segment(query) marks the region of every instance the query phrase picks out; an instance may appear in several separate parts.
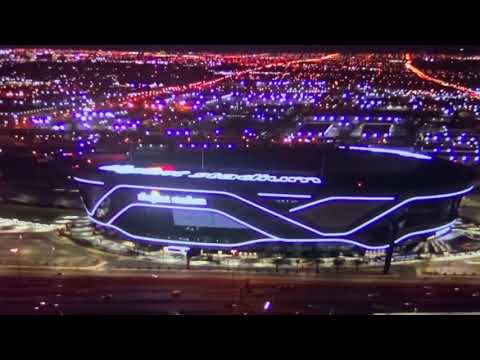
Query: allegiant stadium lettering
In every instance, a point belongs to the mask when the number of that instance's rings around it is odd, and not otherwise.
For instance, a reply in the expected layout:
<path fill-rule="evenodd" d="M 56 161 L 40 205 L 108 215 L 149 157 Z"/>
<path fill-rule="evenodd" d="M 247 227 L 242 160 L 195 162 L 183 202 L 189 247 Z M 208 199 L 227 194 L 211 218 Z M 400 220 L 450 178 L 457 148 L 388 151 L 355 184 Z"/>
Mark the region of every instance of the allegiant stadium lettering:
<path fill-rule="evenodd" d="M 130 174 L 151 175 L 173 177 L 187 177 L 197 179 L 222 180 L 231 181 L 261 182 L 282 183 L 321 184 L 321 179 L 317 177 L 289 176 L 280 176 L 260 173 L 252 174 L 239 174 L 215 172 L 199 172 L 193 173 L 190 171 L 163 170 L 159 168 L 138 168 L 131 165 L 110 165 L 108 166 L 102 166 L 98 169 L 102 170 L 114 172 L 118 174 Z"/>

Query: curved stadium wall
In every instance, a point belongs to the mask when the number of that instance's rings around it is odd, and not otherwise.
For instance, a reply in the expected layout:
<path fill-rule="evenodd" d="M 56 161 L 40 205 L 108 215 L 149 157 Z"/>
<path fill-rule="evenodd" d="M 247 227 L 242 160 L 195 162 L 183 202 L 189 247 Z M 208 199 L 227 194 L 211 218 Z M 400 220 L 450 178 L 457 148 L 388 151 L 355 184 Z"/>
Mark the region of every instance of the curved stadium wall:
<path fill-rule="evenodd" d="M 270 247 L 280 244 L 306 246 L 345 246 L 366 249 L 386 249 L 390 243 L 402 244 L 448 231 L 458 215 L 458 207 L 462 197 L 473 189 L 473 175 L 466 169 L 441 160 L 377 151 L 346 150 L 297 156 L 297 161 L 281 161 L 281 155 L 270 154 L 262 156 L 252 153 L 231 156 L 228 162 L 223 154 L 203 154 L 199 165 L 197 154 L 161 154 L 154 167 L 145 162 L 104 165 L 94 172 L 75 175 L 89 219 L 99 226 L 113 230 L 134 241 L 168 245 L 222 249 Z"/>

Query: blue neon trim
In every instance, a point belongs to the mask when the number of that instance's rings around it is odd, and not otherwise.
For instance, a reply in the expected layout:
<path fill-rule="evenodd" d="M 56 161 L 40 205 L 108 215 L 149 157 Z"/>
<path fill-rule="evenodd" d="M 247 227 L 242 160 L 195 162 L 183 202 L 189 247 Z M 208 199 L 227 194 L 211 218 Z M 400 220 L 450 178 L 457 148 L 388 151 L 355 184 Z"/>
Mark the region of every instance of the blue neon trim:
<path fill-rule="evenodd" d="M 90 212 L 87 208 L 86 210 L 89 215 L 93 215 L 101 202 L 115 191 L 120 188 L 147 189 L 173 191 L 195 193 L 203 193 L 229 196 L 239 200 L 288 222 L 310 231 L 318 235 L 325 236 L 343 236 L 350 235 L 367 226 L 373 222 L 383 217 L 402 206 L 413 201 L 434 199 L 457 196 L 464 194 L 472 190 L 473 186 L 457 192 L 435 195 L 413 197 L 405 200 L 364 223 L 346 232 L 332 233 L 328 233 L 322 232 L 271 210 L 232 193 L 220 191 L 185 189 L 158 187 L 134 185 L 117 185 L 105 193 L 95 204 Z"/>
<path fill-rule="evenodd" d="M 272 193 L 257 193 L 258 196 L 264 197 L 268 197 L 287 198 L 303 198 L 308 199 L 312 197 L 312 195 L 294 194 L 290 194 Z"/>
<path fill-rule="evenodd" d="M 426 233 L 435 232 L 445 229 L 449 229 L 445 234 L 449 232 L 451 230 L 450 227 L 454 224 L 456 220 L 453 221 L 445 225 L 434 228 L 431 229 L 418 231 L 406 234 L 402 236 L 394 241 L 394 244 L 397 244 L 410 237 L 416 236 L 417 235 L 421 235 Z"/>
<path fill-rule="evenodd" d="M 409 151 L 392 149 L 382 148 L 368 147 L 352 146 L 348 146 L 348 148 L 344 146 L 339 146 L 340 149 L 344 149 L 364 151 L 368 151 L 376 153 L 382 153 L 393 154 L 405 157 L 420 159 L 427 160 L 431 160 L 432 158 L 433 157 L 427 155 L 414 153 Z"/>
<path fill-rule="evenodd" d="M 308 230 L 314 233 L 322 235 L 324 233 L 320 233 L 316 230 L 308 226 L 291 219 L 262 206 L 250 201 L 235 194 L 221 191 L 201 190 L 158 187 L 134 185 L 117 185 L 110 190 L 101 197 L 94 206 L 90 212 L 87 208 L 87 213 L 92 216 L 100 204 L 104 199 L 110 195 L 115 191 L 120 188 L 146 189 L 185 192 L 194 193 L 202 193 L 222 195 L 230 196 L 268 213 L 286 221 Z"/>
<path fill-rule="evenodd" d="M 329 197 L 321 199 L 305 204 L 289 209 L 289 212 L 295 212 L 303 209 L 309 207 L 314 206 L 319 204 L 336 200 L 362 201 L 391 201 L 395 199 L 394 197 L 363 197 L 343 196 L 332 196 L 334 197 Z"/>
<path fill-rule="evenodd" d="M 98 185 L 103 186 L 104 184 L 104 182 L 91 180 L 79 178 L 77 177 L 73 177 L 74 180 L 81 183 L 91 184 L 94 185 Z"/>
<path fill-rule="evenodd" d="M 347 239 L 288 239 L 280 238 L 258 239 L 248 241 L 234 244 L 202 243 L 187 241 L 181 241 L 175 240 L 154 238 L 136 235 L 130 233 L 114 225 L 101 222 L 88 215 L 89 219 L 96 224 L 114 229 L 126 236 L 133 239 L 152 242 L 179 245 L 191 245 L 203 247 L 235 248 L 253 244 L 277 242 L 288 243 L 343 243 L 360 247 L 369 250 L 377 250 L 386 249 L 391 245 L 390 244 L 375 246 L 366 245 L 356 241 Z M 455 221 L 450 222 L 450 223 L 433 228 L 414 232 L 406 234 L 394 241 L 395 245 L 411 237 L 437 231 L 446 228 L 451 227 Z"/>
<path fill-rule="evenodd" d="M 275 236 L 243 221 L 229 214 L 217 209 L 201 207 L 189 207 L 185 206 L 165 205 L 157 205 L 141 203 L 133 203 L 128 205 L 115 214 L 107 223 L 107 224 L 111 225 L 124 213 L 133 207 L 138 207 L 161 208 L 171 209 L 188 210 L 199 211 L 212 212 L 220 214 L 227 217 L 232 220 L 239 223 L 244 226 L 245 226 L 270 238 L 275 238 Z"/>

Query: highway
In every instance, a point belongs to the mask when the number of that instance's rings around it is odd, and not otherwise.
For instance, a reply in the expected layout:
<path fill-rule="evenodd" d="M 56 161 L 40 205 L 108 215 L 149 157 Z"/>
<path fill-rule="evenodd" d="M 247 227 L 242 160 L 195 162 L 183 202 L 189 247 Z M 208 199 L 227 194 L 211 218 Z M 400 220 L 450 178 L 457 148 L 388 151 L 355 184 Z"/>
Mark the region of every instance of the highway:
<path fill-rule="evenodd" d="M 270 314 L 313 315 L 431 312 L 480 312 L 480 283 L 455 285 L 446 282 L 426 281 L 397 281 L 389 279 L 379 282 L 334 281 L 266 276 L 257 277 L 234 276 L 230 274 L 178 273 L 105 273 L 101 275 L 85 272 L 71 272 L 60 275 L 48 272 L 33 274 L 24 271 L 20 274 L 3 275 L 0 284 L 0 314 L 29 314 L 52 315 L 89 314 L 116 315 L 127 314 L 191 315 Z"/>
<path fill-rule="evenodd" d="M 421 79 L 435 83 L 445 87 L 449 87 L 468 94 L 471 97 L 477 100 L 480 100 L 480 95 L 473 90 L 466 87 L 455 84 L 450 83 L 440 79 L 430 76 L 420 69 L 413 65 L 413 58 L 411 54 L 406 54 L 406 61 L 405 65 L 406 69 L 412 72 Z"/>
<path fill-rule="evenodd" d="M 381 275 L 381 267 L 363 267 L 358 273 L 352 268 L 341 269 L 338 273 L 332 269 L 322 269 L 318 275 L 313 270 L 298 273 L 281 267 L 280 272 L 233 271 L 224 269 L 203 270 L 192 261 L 192 270 L 186 270 L 184 264 L 153 264 L 150 260 L 111 254 L 77 244 L 66 238 L 50 232 L 31 232 L 24 228 L 20 233 L 10 232 L 16 229 L 8 226 L 8 232 L 0 234 L 0 314 L 37 314 L 44 315 L 95 314 L 260 314 L 358 314 L 464 312 L 480 312 L 480 263 L 478 255 L 464 258 L 440 258 L 392 264 L 391 276 Z M 30 208 L 15 206 L 16 213 L 30 219 Z"/>
<path fill-rule="evenodd" d="M 224 81 L 233 79 L 237 79 L 247 74 L 279 66 L 288 67 L 292 65 L 303 63 L 316 63 L 328 60 L 332 60 L 337 58 L 341 55 L 337 53 L 333 53 L 317 58 L 310 58 L 284 62 L 275 62 L 249 69 L 234 72 L 231 74 L 220 77 L 210 80 L 191 83 L 186 85 L 165 87 L 159 90 L 150 90 L 139 92 L 131 93 L 124 97 L 117 100 L 120 103 L 122 103 L 128 107 L 129 102 L 123 103 L 126 100 L 130 100 L 133 98 L 137 101 L 152 97 L 178 92 L 184 92 L 190 90 L 196 90 L 207 89 Z"/>

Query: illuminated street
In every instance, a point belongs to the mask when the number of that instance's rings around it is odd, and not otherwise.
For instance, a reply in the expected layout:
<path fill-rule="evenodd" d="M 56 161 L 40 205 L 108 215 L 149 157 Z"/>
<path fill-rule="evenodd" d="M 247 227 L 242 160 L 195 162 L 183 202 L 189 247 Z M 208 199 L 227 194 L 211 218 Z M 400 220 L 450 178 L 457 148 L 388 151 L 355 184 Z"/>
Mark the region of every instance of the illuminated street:
<path fill-rule="evenodd" d="M 465 281 L 460 285 L 446 281 L 432 280 L 412 281 L 359 279 L 335 280 L 315 280 L 299 278 L 256 277 L 204 274 L 146 273 L 103 275 L 65 273 L 61 275 L 45 273 L 2 276 L 0 305 L 4 313 L 15 314 L 63 315 L 74 314 L 170 314 L 323 314 L 367 314 L 391 312 L 457 312 L 480 312 L 480 283 L 476 281 Z M 272 306 L 265 306 L 269 301 Z"/>

